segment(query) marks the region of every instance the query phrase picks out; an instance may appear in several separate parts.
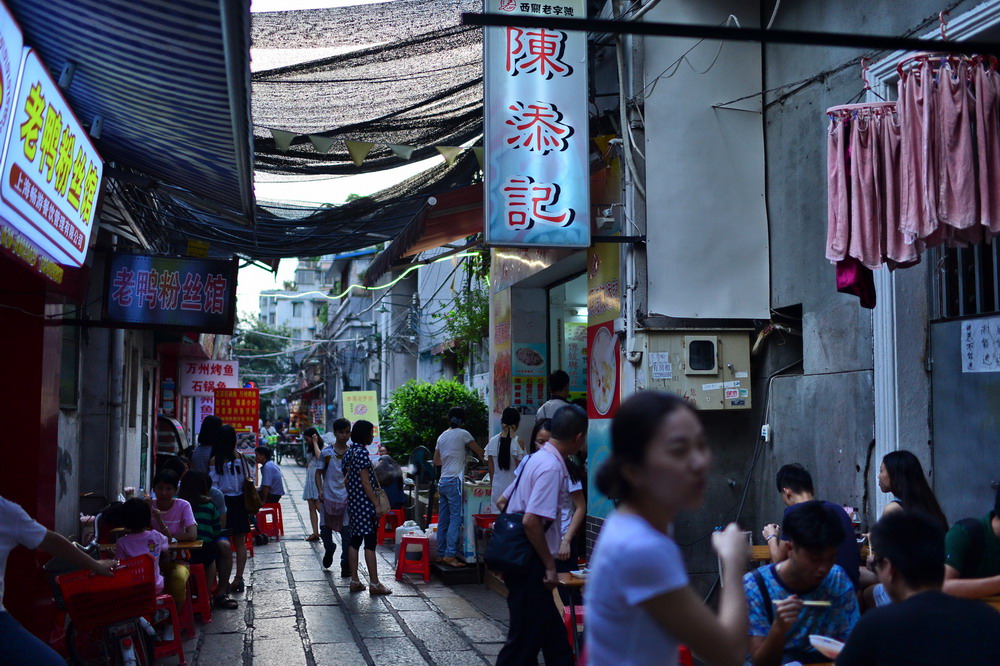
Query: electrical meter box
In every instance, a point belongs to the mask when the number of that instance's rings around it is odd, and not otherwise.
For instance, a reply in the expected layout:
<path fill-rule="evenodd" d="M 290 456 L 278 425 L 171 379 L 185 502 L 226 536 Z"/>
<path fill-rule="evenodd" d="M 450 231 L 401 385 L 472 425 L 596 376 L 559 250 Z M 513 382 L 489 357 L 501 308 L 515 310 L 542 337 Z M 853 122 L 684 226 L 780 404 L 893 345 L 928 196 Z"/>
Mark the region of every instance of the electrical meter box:
<path fill-rule="evenodd" d="M 643 332 L 644 344 L 644 360 L 642 367 L 645 388 L 670 392 L 682 397 L 700 410 L 747 410 L 751 408 L 750 361 L 750 335 L 752 331 L 748 329 L 702 330 L 684 329 L 680 330 L 648 330 Z"/>

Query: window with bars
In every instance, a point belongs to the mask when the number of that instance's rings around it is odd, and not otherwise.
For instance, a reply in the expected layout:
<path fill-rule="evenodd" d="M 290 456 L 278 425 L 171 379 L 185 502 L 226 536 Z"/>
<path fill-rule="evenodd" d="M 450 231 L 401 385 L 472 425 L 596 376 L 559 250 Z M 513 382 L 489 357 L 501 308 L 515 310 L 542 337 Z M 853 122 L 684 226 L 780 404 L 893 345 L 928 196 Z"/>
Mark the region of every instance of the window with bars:
<path fill-rule="evenodd" d="M 934 276 L 935 315 L 939 320 L 1000 313 L 1000 236 L 989 243 L 984 243 L 965 248 L 940 248 L 935 249 L 936 269 Z"/>

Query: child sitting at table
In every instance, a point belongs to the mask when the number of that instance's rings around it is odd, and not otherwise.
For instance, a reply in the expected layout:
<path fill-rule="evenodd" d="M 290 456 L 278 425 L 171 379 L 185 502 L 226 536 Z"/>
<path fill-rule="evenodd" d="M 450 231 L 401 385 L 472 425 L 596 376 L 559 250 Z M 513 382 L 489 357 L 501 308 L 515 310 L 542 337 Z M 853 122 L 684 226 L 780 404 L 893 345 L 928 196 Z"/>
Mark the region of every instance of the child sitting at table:
<path fill-rule="evenodd" d="M 153 517 L 153 527 L 166 537 L 181 542 L 189 542 L 197 539 L 197 526 L 191 506 L 186 500 L 176 498 L 179 484 L 178 474 L 171 470 L 161 470 L 153 478 L 155 498 L 150 504 Z M 187 597 L 187 582 L 191 572 L 186 563 L 177 559 L 173 559 L 162 567 L 167 592 L 173 596 L 179 610 Z"/>
<path fill-rule="evenodd" d="M 207 581 L 213 581 L 218 567 L 220 574 L 218 591 L 213 601 L 215 608 L 234 609 L 238 607 L 237 602 L 228 596 L 229 590 L 229 574 L 231 570 L 231 552 L 228 542 L 223 538 L 219 511 L 210 495 L 210 478 L 208 474 L 192 469 L 182 477 L 177 498 L 188 502 L 191 506 L 197 525 L 197 540 L 202 543 L 202 547 L 191 551 L 190 563 L 204 565 Z"/>
<path fill-rule="evenodd" d="M 159 564 L 155 569 L 155 589 L 157 594 L 161 593 L 164 587 L 164 580 L 159 566 L 169 562 L 169 542 L 163 534 L 152 529 L 152 512 L 148 502 L 139 498 L 133 498 L 126 501 L 120 511 L 121 523 L 128 533 L 120 537 L 115 544 L 115 557 L 120 560 L 145 554 L 157 560 Z"/>

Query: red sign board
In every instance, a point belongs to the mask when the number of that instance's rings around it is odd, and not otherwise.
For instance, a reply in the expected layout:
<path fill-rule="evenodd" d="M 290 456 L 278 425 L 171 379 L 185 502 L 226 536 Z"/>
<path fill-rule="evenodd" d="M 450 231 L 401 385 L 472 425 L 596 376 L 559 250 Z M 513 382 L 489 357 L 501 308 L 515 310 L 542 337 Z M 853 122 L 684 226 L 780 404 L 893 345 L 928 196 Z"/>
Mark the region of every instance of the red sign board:
<path fill-rule="evenodd" d="M 259 389 L 247 389 L 243 388 L 231 389 L 227 388 L 214 390 L 214 405 L 215 413 L 225 424 L 233 426 L 237 432 L 258 432 L 258 427 L 260 408 Z"/>

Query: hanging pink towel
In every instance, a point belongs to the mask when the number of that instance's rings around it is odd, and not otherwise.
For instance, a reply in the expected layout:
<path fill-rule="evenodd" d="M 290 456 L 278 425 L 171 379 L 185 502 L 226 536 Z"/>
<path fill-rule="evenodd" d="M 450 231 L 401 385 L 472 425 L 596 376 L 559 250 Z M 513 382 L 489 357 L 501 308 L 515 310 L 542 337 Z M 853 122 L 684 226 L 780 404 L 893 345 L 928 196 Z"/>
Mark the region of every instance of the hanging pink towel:
<path fill-rule="evenodd" d="M 898 114 L 886 114 L 878 118 L 880 147 L 878 152 L 879 160 L 880 185 L 883 223 L 881 229 L 885 260 L 891 267 L 911 265 L 919 262 L 919 253 L 923 250 L 922 242 L 906 243 L 904 235 L 900 230 L 901 196 L 901 181 L 899 165 L 901 130 Z"/>
<path fill-rule="evenodd" d="M 1000 104 L 1000 75 L 981 64 L 977 64 L 974 68 L 976 127 L 980 223 L 993 235 L 1000 234 L 1000 113 L 997 108 Z"/>
<path fill-rule="evenodd" d="M 846 259 L 837 263 L 836 270 L 837 292 L 855 295 L 860 299 L 860 305 L 871 310 L 876 306 L 876 293 L 872 271 L 863 265 L 853 257 L 847 257 Z"/>
<path fill-rule="evenodd" d="M 877 134 L 881 126 L 874 114 L 864 114 L 853 120 L 850 129 L 850 193 L 850 240 L 848 253 L 870 269 L 878 269 L 883 262 L 881 223 L 881 209 L 878 168 L 880 163 L 877 152 L 880 143 Z"/>
<path fill-rule="evenodd" d="M 940 224 L 946 224 L 956 229 L 966 229 L 978 223 L 975 159 L 972 134 L 974 101 L 969 88 L 969 70 L 967 62 L 960 60 L 954 63 L 949 62 L 941 65 L 937 73 L 937 82 L 933 89 L 932 107 L 934 130 L 932 134 L 937 167 L 937 214 Z"/>
<path fill-rule="evenodd" d="M 900 150 L 901 202 L 900 229 L 908 243 L 913 243 L 920 239 L 928 239 L 938 229 L 936 186 L 937 180 L 935 156 L 933 152 L 934 144 L 932 137 L 933 71 L 929 62 L 923 62 L 900 80 L 898 110 L 902 129 Z M 927 241 L 928 248 L 933 243 Z"/>
<path fill-rule="evenodd" d="M 828 226 L 826 258 L 832 262 L 840 261 L 846 256 L 850 235 L 850 212 L 849 177 L 848 132 L 845 122 L 835 117 L 831 122 L 828 132 Z"/>

